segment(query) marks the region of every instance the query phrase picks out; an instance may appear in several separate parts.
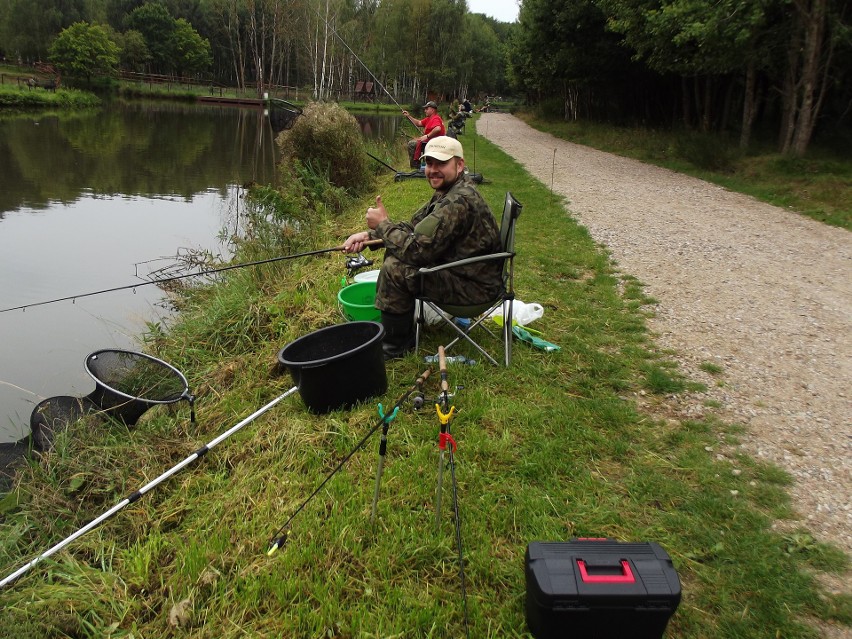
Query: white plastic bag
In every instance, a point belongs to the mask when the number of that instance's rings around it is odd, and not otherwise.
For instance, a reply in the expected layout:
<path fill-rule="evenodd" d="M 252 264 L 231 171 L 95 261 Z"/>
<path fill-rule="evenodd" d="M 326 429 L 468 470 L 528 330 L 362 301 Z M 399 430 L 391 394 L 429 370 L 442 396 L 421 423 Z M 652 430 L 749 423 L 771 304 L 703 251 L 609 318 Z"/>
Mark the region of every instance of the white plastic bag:
<path fill-rule="evenodd" d="M 430 326 L 439 324 L 441 322 L 441 318 L 429 305 L 424 305 L 424 318 L 426 325 Z M 420 300 L 415 300 L 415 317 L 419 317 L 420 307 L 421 303 Z"/>
<path fill-rule="evenodd" d="M 516 299 L 513 303 L 513 308 L 512 313 L 514 322 L 522 326 L 526 325 L 542 317 L 544 312 L 542 305 L 535 303 L 526 303 Z M 488 316 L 492 318 L 498 317 L 502 318 L 503 308 L 499 307 Z"/>

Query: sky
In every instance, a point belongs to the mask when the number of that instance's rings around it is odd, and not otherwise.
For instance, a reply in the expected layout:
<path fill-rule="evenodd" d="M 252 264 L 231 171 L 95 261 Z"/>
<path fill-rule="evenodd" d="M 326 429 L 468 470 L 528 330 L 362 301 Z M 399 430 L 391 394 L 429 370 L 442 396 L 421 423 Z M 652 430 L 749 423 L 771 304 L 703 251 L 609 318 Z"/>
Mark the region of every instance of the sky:
<path fill-rule="evenodd" d="M 513 22 L 517 21 L 518 15 L 518 4 L 519 0 L 467 0 L 468 8 L 471 13 L 481 13 L 503 22 Z"/>

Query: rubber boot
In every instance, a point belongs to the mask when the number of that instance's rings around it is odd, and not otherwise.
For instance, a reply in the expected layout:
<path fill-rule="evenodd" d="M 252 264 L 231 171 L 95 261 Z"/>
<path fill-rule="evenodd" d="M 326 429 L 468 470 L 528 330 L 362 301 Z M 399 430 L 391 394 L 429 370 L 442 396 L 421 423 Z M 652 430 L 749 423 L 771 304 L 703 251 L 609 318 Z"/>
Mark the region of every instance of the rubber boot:
<path fill-rule="evenodd" d="M 381 322 L 385 330 L 383 349 L 385 360 L 396 359 L 403 357 L 415 347 L 415 337 L 412 313 L 398 314 L 381 311 Z"/>

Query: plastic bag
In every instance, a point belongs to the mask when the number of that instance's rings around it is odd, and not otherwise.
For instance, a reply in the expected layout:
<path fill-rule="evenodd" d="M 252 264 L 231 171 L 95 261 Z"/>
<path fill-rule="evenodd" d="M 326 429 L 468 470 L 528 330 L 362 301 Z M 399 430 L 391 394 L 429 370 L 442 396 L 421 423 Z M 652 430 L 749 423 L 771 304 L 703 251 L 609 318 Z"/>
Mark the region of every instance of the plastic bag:
<path fill-rule="evenodd" d="M 546 352 L 552 352 L 561 350 L 562 348 L 541 338 L 531 334 L 531 332 L 514 324 L 512 330 L 513 334 L 520 340 L 529 344 Z"/>
<path fill-rule="evenodd" d="M 517 324 L 523 326 L 528 324 L 542 317 L 544 312 L 543 306 L 537 303 L 526 303 L 516 299 L 513 303 L 513 308 L 512 312 L 513 320 L 513 325 Z M 491 318 L 499 317 L 502 321 L 503 307 L 498 307 L 488 316 Z"/>

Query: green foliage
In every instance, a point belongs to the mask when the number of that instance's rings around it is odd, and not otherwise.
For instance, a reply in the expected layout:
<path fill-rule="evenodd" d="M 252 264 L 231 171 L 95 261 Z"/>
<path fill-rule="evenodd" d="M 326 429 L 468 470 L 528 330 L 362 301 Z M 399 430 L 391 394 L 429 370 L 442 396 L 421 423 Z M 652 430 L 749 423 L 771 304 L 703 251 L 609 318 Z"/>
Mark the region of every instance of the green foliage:
<path fill-rule="evenodd" d="M 139 72 L 143 71 L 147 63 L 151 60 L 151 56 L 147 46 L 143 35 L 138 31 L 130 29 L 122 33 L 115 33 L 113 36 L 120 49 L 120 60 L 122 68 L 132 71 Z"/>
<path fill-rule="evenodd" d="M 482 365 L 450 367 L 448 384 L 459 386 L 452 429 L 457 442 L 456 473 L 472 638 L 525 637 L 523 553 L 529 540 L 591 536 L 657 541 L 670 552 L 683 584 L 683 599 L 666 632 L 676 639 L 812 639 L 811 618 L 849 624 L 849 600 L 823 593 L 814 573 L 845 570 L 846 560 L 802 530 L 781 536 L 772 523 L 792 516 L 784 490 L 791 479 L 776 469 L 734 451 L 738 429 L 710 417 L 699 422 L 682 419 L 676 409 L 691 397 L 641 396 L 647 366 L 658 366 L 668 378 L 677 373 L 660 362 L 641 313 L 626 300 L 610 259 L 543 186 L 489 142 L 477 137 L 477 168 L 490 178 L 479 190 L 496 211 L 508 189 L 525 205 L 518 224 L 516 284 L 519 298 L 540 301 L 547 310 L 536 327 L 563 350 L 550 354 L 516 344 L 511 370 Z M 288 545 L 269 556 L 266 541 L 377 423 L 375 402 L 393 402 L 423 369 L 422 360 L 412 356 L 387 365 L 387 395 L 355 407 L 320 416 L 309 414 L 297 397 L 284 401 L 146 496 L 0 593 L 1 622 L 10 621 L 22 636 L 74 636 L 465 637 L 448 474 L 444 475 L 444 512 L 436 527 L 434 509 L 438 422 L 433 412 L 404 405 L 389 431 L 375 524 L 369 520 L 378 460 L 375 435 L 293 520 Z M 85 424 L 21 477 L 19 507 L 0 520 L 0 557 L 10 570 L 48 544 L 72 532 L 275 397 L 292 383 L 274 374 L 275 353 L 288 342 L 339 320 L 334 303 L 344 262 L 336 255 L 289 260 L 230 272 L 216 285 L 188 291 L 184 311 L 169 331 L 151 334 L 150 350 L 186 373 L 197 399 L 198 424 L 188 424 L 187 408 L 150 410 L 133 430 Z M 366 197 L 335 218 L 307 216 L 282 235 L 291 253 L 334 244 L 362 225 Z M 380 187 L 389 212 L 413 211 L 429 196 L 425 184 L 386 177 Z M 254 190 L 272 232 L 299 207 L 271 189 Z M 237 248 L 237 259 L 282 256 L 284 244 L 259 247 L 247 242 Z M 423 338 L 429 353 L 451 335 L 431 329 Z M 433 376 L 425 389 L 431 398 L 439 386 Z"/>
<path fill-rule="evenodd" d="M 212 53 L 209 41 L 201 37 L 186 20 L 180 18 L 175 21 L 175 26 L 171 38 L 171 45 L 174 58 L 174 69 L 181 75 L 190 75 L 205 72 L 209 69 L 212 63 Z"/>
<path fill-rule="evenodd" d="M 299 172 L 310 181 L 311 174 L 323 177 L 325 181 L 354 195 L 361 194 L 370 189 L 372 184 L 364 140 L 353 116 L 336 104 L 314 102 L 308 104 L 290 129 L 282 132 L 277 141 L 282 152 L 282 163 L 288 172 Z"/>
<path fill-rule="evenodd" d="M 164 4 L 150 2 L 134 9 L 125 17 L 124 24 L 126 29 L 139 32 L 143 37 L 150 59 L 153 70 L 160 73 L 192 74 L 207 71 L 212 63 L 212 50 L 208 40 L 200 36 L 190 23 L 183 18 L 175 19 Z"/>
<path fill-rule="evenodd" d="M 78 22 L 63 30 L 54 41 L 50 48 L 50 60 L 61 73 L 72 76 L 88 78 L 99 75 L 110 75 L 114 72 L 119 60 L 119 48 L 110 38 L 105 27 L 98 25 L 93 25 L 83 22 Z"/>
<path fill-rule="evenodd" d="M 699 169 L 721 172 L 729 172 L 733 170 L 741 154 L 740 150 L 723 137 L 714 134 L 682 133 L 677 138 L 675 145 L 675 151 L 678 156 L 686 160 Z"/>
<path fill-rule="evenodd" d="M 0 108 L 19 109 L 59 108 L 64 109 L 87 109 L 99 106 L 102 102 L 98 97 L 91 93 L 74 89 L 59 89 L 54 92 L 41 89 L 29 90 L 0 84 Z"/>

